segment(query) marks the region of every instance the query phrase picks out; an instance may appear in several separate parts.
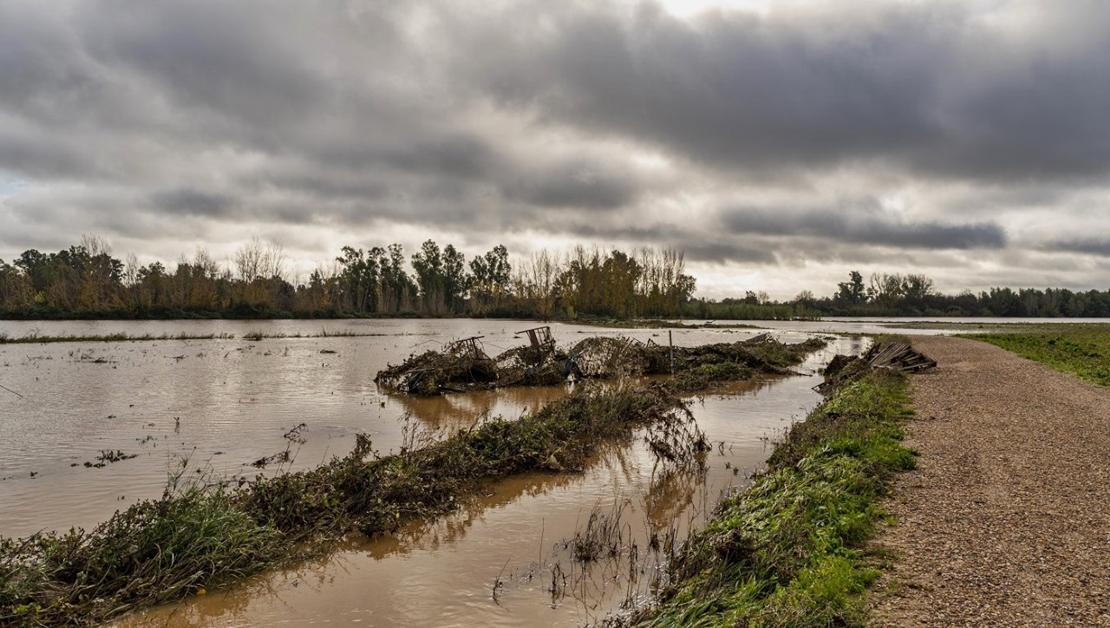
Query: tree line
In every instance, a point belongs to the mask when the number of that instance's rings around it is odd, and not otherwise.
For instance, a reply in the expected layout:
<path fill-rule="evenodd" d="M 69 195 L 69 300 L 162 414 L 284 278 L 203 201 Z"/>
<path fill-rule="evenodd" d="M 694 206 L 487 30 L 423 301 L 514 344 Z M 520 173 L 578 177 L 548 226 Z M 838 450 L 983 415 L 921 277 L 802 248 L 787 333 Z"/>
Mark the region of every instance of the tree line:
<path fill-rule="evenodd" d="M 811 319 L 826 316 L 922 316 L 945 317 L 1046 317 L 1103 318 L 1110 317 L 1110 290 L 1073 291 L 1061 288 L 1046 289 L 997 287 L 978 292 L 964 291 L 954 295 L 941 294 L 936 288 L 934 280 L 923 274 L 874 273 L 865 281 L 860 271 L 850 271 L 847 281 L 837 283 L 837 290 L 829 297 L 817 298 L 808 290 L 800 292 L 793 300 L 781 302 L 771 300 L 765 292 L 748 291 L 743 299 L 725 299 L 719 302 L 692 300 L 683 307 L 683 313 L 690 318 Z"/>
<path fill-rule="evenodd" d="M 579 246 L 564 252 L 541 251 L 513 260 L 502 244 L 469 260 L 452 245 L 427 241 L 409 256 L 399 243 L 362 249 L 345 245 L 333 260 L 316 268 L 304 279 L 289 279 L 288 260 L 280 244 L 255 239 L 243 245 L 221 264 L 202 248 L 168 268 L 158 261 L 143 266 L 132 253 L 119 260 L 105 238 L 86 235 L 79 244 L 50 254 L 29 249 L 10 263 L 0 260 L 0 318 L 100 318 L 461 316 L 553 319 L 576 318 L 811 319 L 827 316 L 909 316 L 1110 317 L 1110 291 L 1057 289 L 1001 288 L 947 295 L 937 292 L 933 279 L 921 274 L 875 273 L 865 280 L 861 272 L 852 271 L 831 296 L 819 298 L 806 289 L 789 301 L 774 301 L 763 291 L 747 291 L 743 297 L 714 300 L 693 298 L 697 280 L 686 272 L 683 253 L 679 249 L 643 247 L 630 253 Z"/>
<path fill-rule="evenodd" d="M 542 250 L 513 262 L 503 244 L 469 260 L 451 244 L 442 247 L 430 239 L 409 256 L 400 244 L 362 248 L 345 246 L 333 260 L 316 268 L 303 280 L 289 278 L 284 250 L 278 243 L 252 240 L 222 264 L 201 247 L 192 257 L 184 257 L 171 269 L 157 261 L 143 266 L 132 253 L 118 260 L 105 238 L 86 236 L 81 243 L 51 254 L 29 249 L 10 263 L 0 260 L 0 316 L 11 318 L 90 318 L 452 316 L 482 316 L 543 318 L 605 317 L 610 318 L 677 317 L 694 292 L 696 280 L 685 272 L 684 254 L 676 249 L 643 247 L 631 253 L 580 246 L 563 253 Z"/>

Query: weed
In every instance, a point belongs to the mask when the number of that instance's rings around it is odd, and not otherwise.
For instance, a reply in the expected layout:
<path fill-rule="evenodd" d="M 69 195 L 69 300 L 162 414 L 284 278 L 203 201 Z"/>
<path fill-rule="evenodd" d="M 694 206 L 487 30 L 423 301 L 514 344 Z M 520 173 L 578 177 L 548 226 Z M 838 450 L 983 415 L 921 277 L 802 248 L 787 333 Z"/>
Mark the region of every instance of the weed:
<path fill-rule="evenodd" d="M 137 457 L 139 454 L 126 454 L 121 450 L 101 450 L 96 459 L 96 463 L 87 461 L 83 464 L 87 468 L 102 468 L 109 464 Z"/>

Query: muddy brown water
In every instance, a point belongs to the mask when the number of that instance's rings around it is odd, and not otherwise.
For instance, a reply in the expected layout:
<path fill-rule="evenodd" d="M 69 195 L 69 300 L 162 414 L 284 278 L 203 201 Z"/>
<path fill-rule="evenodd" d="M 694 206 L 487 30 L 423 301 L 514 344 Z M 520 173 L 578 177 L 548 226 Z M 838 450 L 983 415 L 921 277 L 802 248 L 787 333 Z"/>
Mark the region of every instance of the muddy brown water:
<path fill-rule="evenodd" d="M 0 404 L 0 534 L 11 537 L 73 526 L 91 527 L 138 500 L 159 497 L 169 469 L 187 458 L 190 471 L 251 478 L 261 472 L 249 463 L 290 447 L 296 457 L 281 469 L 298 470 L 348 452 L 358 432 L 369 433 L 382 454 L 399 448 L 411 428 L 442 435 L 468 426 L 481 416 L 519 416 L 567 393 L 567 388 L 520 388 L 425 399 L 383 395 L 372 381 L 377 370 L 461 336 L 480 335 L 490 355 L 525 342 L 514 333 L 534 325 L 528 322 L 459 320 L 421 321 L 227 321 L 3 323 L 8 334 L 235 334 L 231 339 L 0 345 L 0 383 L 23 396 L 6 393 Z M 836 352 L 857 352 L 867 341 L 842 337 L 797 369 L 807 376 L 760 380 L 690 401 L 694 417 L 713 445 L 705 473 L 671 473 L 659 468 L 642 439 L 605 449 L 581 474 L 533 474 L 492 485 L 487 494 L 451 516 L 382 539 L 354 540 L 327 560 L 257 577 L 246 583 L 125 618 L 119 626 L 265 626 L 278 624 L 357 623 L 376 626 L 579 626 L 648 593 L 667 552 L 653 550 L 649 539 L 680 538 L 704 521 L 724 490 L 742 486 L 768 455 L 771 441 L 816 404 L 815 371 Z M 592 513 L 620 517 L 618 555 L 585 565 L 573 559 L 569 540 L 585 529 Z M 666 343 L 668 330 L 615 330 L 555 324 L 552 331 L 560 345 L 575 343 L 585 335 L 624 335 Z M 762 330 L 673 330 L 676 345 L 742 340 Z M 84 466 L 108 450 L 138 456 L 96 468 Z M 282 436 L 302 422 L 304 443 L 291 443 Z M 776 330 L 782 341 L 800 341 L 807 335 L 799 330 Z M 243 339 L 251 333 L 317 337 Z"/>

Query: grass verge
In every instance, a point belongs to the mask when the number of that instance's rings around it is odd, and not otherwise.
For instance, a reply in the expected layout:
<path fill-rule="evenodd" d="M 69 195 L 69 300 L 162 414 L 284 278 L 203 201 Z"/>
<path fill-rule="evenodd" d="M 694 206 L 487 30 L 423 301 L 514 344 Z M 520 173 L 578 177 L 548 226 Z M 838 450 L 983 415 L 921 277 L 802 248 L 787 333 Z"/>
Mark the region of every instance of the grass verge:
<path fill-rule="evenodd" d="M 1110 386 L 1110 325 L 1067 324 L 1050 326 L 1023 333 L 975 334 L 964 337 L 985 341 L 1022 356 L 1045 364 L 1056 370 L 1075 375 L 1099 385 Z"/>
<path fill-rule="evenodd" d="M 884 514 L 876 502 L 887 493 L 893 473 L 915 467 L 914 452 L 902 445 L 904 420 L 912 413 L 904 375 L 877 370 L 843 386 L 803 421 L 794 425 L 768 461 L 768 470 L 755 478 L 748 489 L 725 499 L 706 528 L 692 535 L 669 568 L 669 583 L 661 593 L 659 604 L 624 620 L 624 625 L 663 627 L 771 626 L 794 627 L 856 626 L 866 623 L 862 595 L 878 574 L 865 557 L 864 544 Z"/>
<path fill-rule="evenodd" d="M 0 538 L 0 625 L 19 627 L 94 625 L 138 608 L 178 599 L 284 563 L 329 551 L 334 541 L 356 531 L 369 535 L 391 531 L 407 521 L 427 519 L 451 510 L 490 481 L 526 471 L 580 469 L 600 444 L 630 437 L 640 428 L 654 428 L 654 438 L 670 440 L 659 446 L 673 458 L 693 460 L 708 447 L 679 395 L 702 391 L 719 382 L 755 372 L 747 365 L 695 367 L 685 379 L 639 387 L 587 386 L 516 421 L 490 420 L 443 440 L 418 446 L 420 438 L 411 438 L 398 454 L 379 457 L 367 436 L 358 434 L 353 452 L 314 469 L 262 478 L 237 488 L 222 482 L 172 482 L 162 499 L 140 502 L 91 531 L 39 534 L 21 540 Z M 775 359 L 797 363 L 819 346 L 812 342 L 774 353 Z"/>

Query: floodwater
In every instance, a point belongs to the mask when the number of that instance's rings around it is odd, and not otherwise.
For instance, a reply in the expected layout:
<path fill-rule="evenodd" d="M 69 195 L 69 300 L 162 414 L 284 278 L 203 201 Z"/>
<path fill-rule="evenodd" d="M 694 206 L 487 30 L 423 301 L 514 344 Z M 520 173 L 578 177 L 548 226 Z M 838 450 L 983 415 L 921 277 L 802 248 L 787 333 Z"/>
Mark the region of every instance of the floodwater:
<path fill-rule="evenodd" d="M 89 528 L 136 501 L 161 496 L 168 472 L 186 461 L 188 472 L 252 478 L 262 472 L 250 463 L 289 448 L 294 458 L 278 470 L 305 469 L 350 451 L 357 433 L 367 433 L 382 454 L 398 449 L 413 428 L 441 436 L 467 427 L 485 416 L 517 417 L 567 393 L 566 387 L 510 389 L 424 399 L 381 394 L 372 379 L 386 365 L 461 337 L 478 336 L 491 356 L 526 341 L 514 332 L 536 325 L 532 322 L 424 319 L 333 321 L 200 321 L 0 323 L 7 335 L 207 334 L 236 336 L 212 339 L 0 345 L 0 395 L 0 535 L 14 537 L 77 526 Z M 772 441 L 820 400 L 810 389 L 818 381 L 817 371 L 834 353 L 858 352 L 868 343 L 864 338 L 837 338 L 798 369 L 804 376 L 764 379 L 691 401 L 693 415 L 713 446 L 703 473 L 660 468 L 642 440 L 606 448 L 582 474 L 528 474 L 489 487 L 489 492 L 453 515 L 376 540 L 355 539 L 329 559 L 261 576 L 239 586 L 125 618 L 120 626 L 265 626 L 277 624 L 358 623 L 374 626 L 577 626 L 648 593 L 669 544 L 703 522 L 723 492 L 742 486 L 768 455 Z M 571 345 L 586 335 L 621 335 L 685 345 L 742 340 L 764 330 L 724 329 L 608 329 L 552 323 L 553 336 L 562 345 Z M 615 556 L 588 565 L 574 561 L 569 540 L 587 528 L 591 517 L 619 521 Z M 784 342 L 802 341 L 810 331 L 790 322 L 773 333 Z M 101 461 L 106 450 L 136 456 L 114 462 Z M 299 425 L 302 444 L 284 437 Z M 243 336 L 259 333 L 270 337 L 249 341 Z"/>

